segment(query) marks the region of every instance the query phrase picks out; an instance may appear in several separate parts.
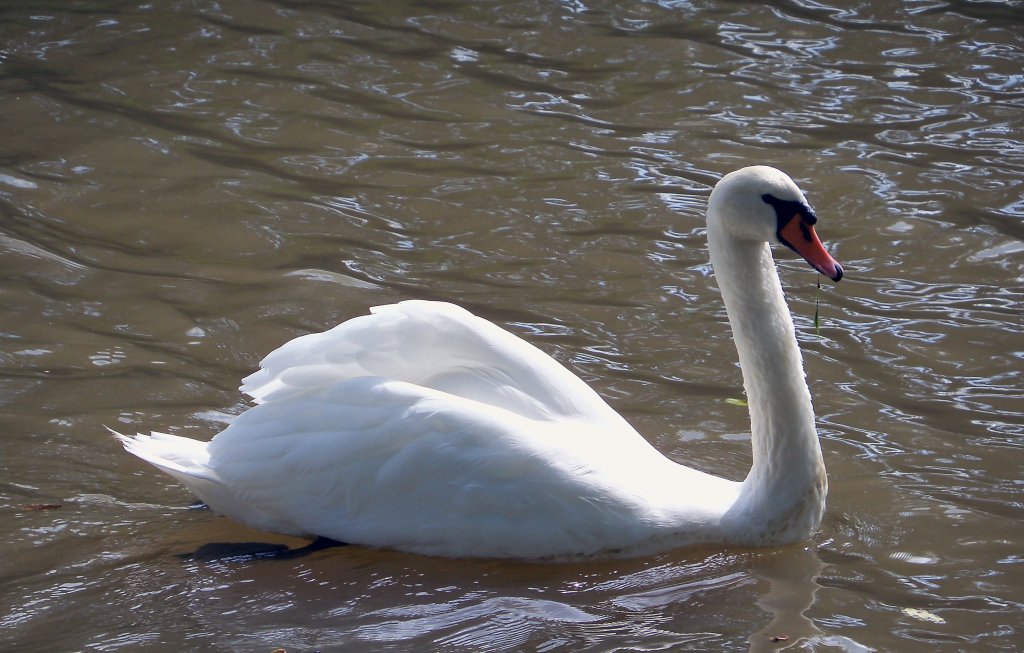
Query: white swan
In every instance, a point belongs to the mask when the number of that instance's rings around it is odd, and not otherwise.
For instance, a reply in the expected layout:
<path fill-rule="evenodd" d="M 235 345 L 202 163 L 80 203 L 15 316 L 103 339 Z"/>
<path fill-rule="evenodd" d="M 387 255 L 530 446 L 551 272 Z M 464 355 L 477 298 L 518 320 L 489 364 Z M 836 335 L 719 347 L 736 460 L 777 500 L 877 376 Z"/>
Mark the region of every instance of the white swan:
<path fill-rule="evenodd" d="M 724 176 L 710 195 L 706 219 L 710 253 L 738 350 L 752 424 L 753 466 L 744 482 L 734 482 L 680 465 L 662 456 L 580 379 L 535 347 L 495 325 L 453 305 L 415 300 L 373 309 L 326 332 L 299 337 L 270 354 L 240 388 L 258 402 L 208 443 L 159 433 L 118 437 L 129 451 L 179 480 L 213 509 L 258 529 L 436 555 L 532 558 L 611 554 L 630 555 L 696 543 L 771 545 L 807 538 L 822 518 L 827 482 L 795 334 L 768 244 L 777 240 L 797 251 L 821 273 L 838 282 L 843 268 L 824 250 L 813 229 L 816 218 L 796 184 L 778 169 L 755 165 Z"/>

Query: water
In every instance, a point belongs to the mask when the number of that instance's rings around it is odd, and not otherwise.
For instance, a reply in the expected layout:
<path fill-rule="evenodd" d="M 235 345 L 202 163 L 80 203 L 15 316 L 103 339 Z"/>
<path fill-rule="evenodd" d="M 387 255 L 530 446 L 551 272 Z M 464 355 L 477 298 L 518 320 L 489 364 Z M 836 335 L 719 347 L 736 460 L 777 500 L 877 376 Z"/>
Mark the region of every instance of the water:
<path fill-rule="evenodd" d="M 570 651 L 650 650 L 1015 651 L 1024 643 L 1021 479 L 1024 475 L 1024 225 L 1024 4 L 1017 2 L 643 2 L 331 3 L 329 2 L 12 3 L 0 10 L 0 511 L 0 643 L 9 650 Z M 567 565 L 442 560 L 346 546 L 287 560 L 234 557 L 182 558 L 209 543 L 256 542 L 302 546 L 302 541 L 255 532 L 189 506 L 186 491 L 123 453 L 104 428 L 162 430 L 208 439 L 245 406 L 236 384 L 267 352 L 296 335 L 327 328 L 374 305 L 413 297 L 455 300 L 538 344 L 590 382 L 668 456 L 734 479 L 744 476 L 750 456 L 738 369 L 704 246 L 702 211 L 710 187 L 721 174 L 750 163 L 773 163 L 800 181 L 821 217 L 820 234 L 848 272 L 842 284 L 821 288 L 821 336 L 814 334 L 814 273 L 784 251 L 777 255 L 805 355 L 830 481 L 829 509 L 820 533 L 804 545 L 764 550 L 704 549 Z"/>

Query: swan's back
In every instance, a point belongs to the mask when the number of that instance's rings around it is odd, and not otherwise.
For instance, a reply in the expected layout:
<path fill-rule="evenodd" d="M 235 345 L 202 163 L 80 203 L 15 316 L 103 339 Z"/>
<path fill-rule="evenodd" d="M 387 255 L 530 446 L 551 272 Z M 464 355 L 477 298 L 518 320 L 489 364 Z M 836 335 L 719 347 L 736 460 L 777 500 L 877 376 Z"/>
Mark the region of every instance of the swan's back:
<path fill-rule="evenodd" d="M 371 309 L 371 314 L 351 319 L 326 332 L 306 335 L 292 340 L 265 357 L 260 370 L 244 379 L 241 389 L 259 403 L 285 400 L 348 379 L 363 377 L 378 377 L 403 381 L 509 410 L 525 417 L 597 420 L 618 427 L 626 424 L 589 386 L 539 349 L 491 323 L 449 303 L 413 300 Z"/>

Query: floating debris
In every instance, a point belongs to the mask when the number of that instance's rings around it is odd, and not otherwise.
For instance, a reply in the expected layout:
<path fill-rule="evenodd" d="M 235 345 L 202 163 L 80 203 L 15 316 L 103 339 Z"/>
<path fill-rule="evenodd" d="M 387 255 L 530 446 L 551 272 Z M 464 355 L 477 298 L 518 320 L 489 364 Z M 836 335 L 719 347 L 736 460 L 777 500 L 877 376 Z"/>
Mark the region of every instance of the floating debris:
<path fill-rule="evenodd" d="M 815 330 L 815 334 L 820 337 L 820 316 L 819 312 L 820 300 L 820 291 L 821 287 L 820 280 L 820 274 L 817 279 L 815 298 L 815 309 L 813 321 L 813 325 Z"/>
<path fill-rule="evenodd" d="M 931 623 L 940 624 L 944 624 L 947 622 L 943 618 L 933 613 L 923 609 L 915 608 L 903 608 L 902 613 L 912 618 Z"/>

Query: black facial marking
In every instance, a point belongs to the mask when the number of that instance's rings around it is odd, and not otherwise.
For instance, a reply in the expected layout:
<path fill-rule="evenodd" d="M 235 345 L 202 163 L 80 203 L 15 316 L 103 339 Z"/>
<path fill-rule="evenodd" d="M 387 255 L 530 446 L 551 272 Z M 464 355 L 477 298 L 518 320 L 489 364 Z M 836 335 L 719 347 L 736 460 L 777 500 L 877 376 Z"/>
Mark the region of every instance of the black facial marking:
<path fill-rule="evenodd" d="M 762 200 L 774 208 L 776 213 L 777 225 L 776 234 L 778 241 L 791 249 L 796 249 L 780 234 L 783 227 L 796 215 L 800 215 L 800 228 L 806 238 L 810 240 L 810 227 L 817 222 L 817 218 L 810 206 L 803 202 L 791 200 L 781 200 L 770 194 L 762 194 Z"/>

